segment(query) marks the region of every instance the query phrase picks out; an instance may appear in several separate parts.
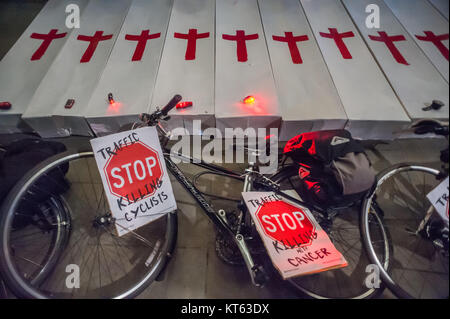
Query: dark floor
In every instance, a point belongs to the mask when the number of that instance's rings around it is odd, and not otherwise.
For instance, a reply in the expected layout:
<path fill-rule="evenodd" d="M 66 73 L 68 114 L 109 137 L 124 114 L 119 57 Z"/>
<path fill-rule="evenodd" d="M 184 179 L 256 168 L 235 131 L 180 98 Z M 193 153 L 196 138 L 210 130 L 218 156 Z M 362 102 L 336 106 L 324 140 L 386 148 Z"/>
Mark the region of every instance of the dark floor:
<path fill-rule="evenodd" d="M 22 34 L 48 0 L 23 0 L 19 1 L 15 0 L 0 0 L 0 7 L 0 61 Z"/>

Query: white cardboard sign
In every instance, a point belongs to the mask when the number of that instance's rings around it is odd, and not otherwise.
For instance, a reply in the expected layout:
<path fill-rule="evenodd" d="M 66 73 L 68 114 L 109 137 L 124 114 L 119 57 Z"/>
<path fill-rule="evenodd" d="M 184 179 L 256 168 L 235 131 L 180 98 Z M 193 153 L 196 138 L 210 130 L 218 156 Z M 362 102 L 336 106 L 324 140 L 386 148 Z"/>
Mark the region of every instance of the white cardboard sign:
<path fill-rule="evenodd" d="M 448 20 L 449 20 L 449 0 L 430 0 L 430 1 L 443 16 Z"/>
<path fill-rule="evenodd" d="M 9 132 L 15 132 L 20 130 L 17 126 L 20 121 L 20 115 L 25 111 L 41 81 L 53 62 L 55 58 L 70 36 L 73 29 L 68 29 L 65 24 L 66 17 L 65 8 L 70 4 L 77 5 L 80 10 L 80 15 L 84 15 L 84 10 L 88 2 L 87 0 L 50 0 L 46 4 L 9 51 L 0 62 L 0 102 L 7 101 L 13 105 L 10 110 L 0 110 L 0 132 L 4 133 Z"/>
<path fill-rule="evenodd" d="M 397 19 L 383 0 L 362 0 L 358 1 L 344 0 L 343 2 L 372 52 L 404 106 L 410 117 L 414 120 L 433 117 L 433 118 L 448 119 L 448 109 L 444 107 L 440 110 L 424 111 L 422 109 L 434 100 L 441 100 L 445 105 L 449 104 L 448 84 Z M 379 29 L 368 28 L 366 24 L 367 14 L 364 9 L 371 4 L 379 5 L 382 24 Z"/>
<path fill-rule="evenodd" d="M 215 88 L 215 105 L 216 125 L 220 130 L 229 127 L 240 127 L 244 129 L 248 127 L 269 127 L 278 126 L 280 119 L 279 105 L 265 37 L 257 2 L 256 0 L 216 0 L 216 53 Z M 255 97 L 255 103 L 248 105 L 242 102 L 244 98 L 251 95 Z"/>
<path fill-rule="evenodd" d="M 259 6 L 272 67 L 279 101 L 280 114 L 283 120 L 281 131 L 281 140 L 287 140 L 302 132 L 317 129 L 341 129 L 346 125 L 347 117 L 338 94 L 302 8 L 298 0 L 258 0 Z"/>
<path fill-rule="evenodd" d="M 242 195 L 273 264 L 278 270 L 284 279 L 302 275 L 311 274 L 347 266 L 347 262 L 343 256 L 334 246 L 325 232 L 320 226 L 307 208 L 287 202 L 272 192 L 243 192 Z"/>
<path fill-rule="evenodd" d="M 152 95 L 169 19 L 172 6 L 172 0 L 158 0 L 154 1 L 136 0 L 132 3 L 110 55 L 107 64 L 91 97 L 89 102 L 83 110 L 83 114 L 91 123 L 109 125 L 114 126 L 115 122 L 111 118 L 130 116 L 136 119 L 136 115 L 146 111 Z M 110 104 L 107 98 L 108 93 L 112 93 L 115 102 Z"/>
<path fill-rule="evenodd" d="M 215 6 L 214 1 L 204 0 L 175 0 L 173 6 L 157 77 L 151 103 L 148 107 L 148 112 L 153 112 L 155 108 L 163 106 L 176 94 L 180 94 L 184 101 L 192 102 L 194 106 L 182 109 L 175 109 L 171 114 L 171 120 L 168 124 L 169 128 L 186 126 L 187 130 L 193 124 L 188 123 L 195 119 L 200 119 L 214 123 L 213 119 L 214 113 L 214 74 L 215 70 L 214 55 Z"/>
<path fill-rule="evenodd" d="M 46 73 L 52 62 L 69 37 L 72 30 L 67 28 L 65 24 L 66 17 L 65 8 L 70 4 L 77 5 L 80 9 L 80 14 L 82 14 L 88 0 L 50 0 L 43 8 L 0 63 L 0 101 L 9 101 L 13 107 L 7 112 L 2 112 L 2 114 L 21 114 L 29 103 L 35 90 Z"/>
<path fill-rule="evenodd" d="M 448 225 L 449 221 L 449 177 L 448 177 L 426 196 L 430 201 L 438 213 Z"/>
<path fill-rule="evenodd" d="M 90 135 L 90 131 L 82 117 L 82 110 L 87 104 L 105 66 L 132 0 L 116 1 L 98 0 L 89 2 L 80 20 L 80 29 L 74 29 L 53 62 L 34 94 L 23 117 L 41 136 L 49 137 L 62 136 L 73 134 Z M 69 99 L 75 99 L 74 107 L 66 108 L 66 104 Z M 57 121 L 50 120 L 51 116 L 63 117 Z M 73 118 L 65 121 L 64 117 Z M 44 117 L 39 120 L 33 118 Z M 79 121 L 73 120 L 79 117 Z"/>
<path fill-rule="evenodd" d="M 116 220 L 116 228 L 119 236 L 124 235 L 176 209 L 176 203 L 159 141 L 157 132 L 155 127 L 146 127 L 102 137 L 91 140 L 93 150 L 112 215 Z"/>
<path fill-rule="evenodd" d="M 342 101 L 349 120 L 347 126 L 354 136 L 361 138 L 377 138 L 381 137 L 390 138 L 391 132 L 405 125 L 409 119 L 402 106 L 357 30 L 341 1 L 329 0 L 300 0 L 318 44 Z"/>
<path fill-rule="evenodd" d="M 385 0 L 385 2 L 397 17 L 402 24 L 408 31 L 419 46 L 446 80 L 448 83 L 449 79 L 449 23 L 429 1 L 420 0 Z"/>

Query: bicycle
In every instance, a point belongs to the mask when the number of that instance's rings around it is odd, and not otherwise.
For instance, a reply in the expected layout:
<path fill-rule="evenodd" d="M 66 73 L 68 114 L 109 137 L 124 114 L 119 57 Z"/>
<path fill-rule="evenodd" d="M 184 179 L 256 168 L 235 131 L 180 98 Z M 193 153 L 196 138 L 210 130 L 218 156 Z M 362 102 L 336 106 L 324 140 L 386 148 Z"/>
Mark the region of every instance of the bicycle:
<path fill-rule="evenodd" d="M 377 185 L 364 201 L 361 222 L 361 230 L 366 248 L 372 262 L 378 266 L 382 280 L 395 295 L 400 298 L 447 298 L 449 286 L 448 273 L 449 267 L 448 263 L 449 259 L 448 248 L 449 242 L 448 233 L 448 224 L 438 217 L 433 206 L 428 203 L 427 194 L 445 180 L 448 175 L 448 149 L 441 152 L 442 169 L 440 170 L 418 164 L 399 164 L 389 168 L 379 174 Z M 368 217 L 372 211 L 376 211 L 391 236 L 389 240 L 393 248 L 390 267 L 384 267 L 374 252 L 371 238 L 373 233 L 368 227 Z M 412 128 L 415 134 L 424 134 L 433 133 L 448 138 L 449 131 L 448 124 L 444 126 L 435 121 L 422 121 Z"/>
<path fill-rule="evenodd" d="M 177 237 L 177 211 L 173 211 L 138 229 L 120 237 L 114 234 L 115 219 L 111 216 L 92 151 L 64 153 L 49 159 L 32 170 L 13 188 L 1 208 L 0 233 L 1 242 L 0 257 L 0 268 L 6 284 L 17 296 L 27 298 L 134 298 L 162 274 L 167 263 L 173 255 Z M 299 181 L 297 164 L 286 164 L 286 157 L 282 163 L 280 169 L 270 178 L 259 173 L 258 163 L 254 163 L 244 172 L 237 172 L 178 154 L 171 153 L 167 145 L 171 136 L 159 123 L 169 119 L 168 113 L 182 99 L 176 95 L 167 105 L 151 114 L 141 114 L 139 124 L 135 123 L 122 129 L 128 129 L 148 125 L 157 127 L 167 168 L 172 175 L 190 194 L 212 222 L 217 231 L 216 243 L 219 257 L 230 264 L 246 264 L 253 285 L 263 287 L 270 275 L 280 277 L 272 265 L 243 201 L 238 204 L 235 212 L 227 212 L 221 209 L 215 209 L 207 199 L 212 194 L 202 193 L 196 185 L 199 175 L 191 182 L 174 162 L 171 157 L 179 158 L 221 177 L 234 179 L 243 183 L 243 191 L 271 191 L 288 200 L 310 209 L 319 223 L 327 232 L 337 249 L 343 253 L 349 263 L 347 267 L 288 280 L 292 287 L 302 295 L 314 298 L 369 298 L 380 294 L 384 287 L 368 287 L 365 283 L 366 267 L 370 262 L 363 247 L 358 218 L 361 201 L 348 203 L 339 207 L 321 207 L 303 200 L 301 190 L 294 187 Z M 52 261 L 52 268 L 39 283 L 34 283 L 17 260 L 24 257 L 15 245 L 14 235 L 17 230 L 13 225 L 18 208 L 39 181 L 43 178 L 49 179 L 49 172 L 69 167 L 65 177 L 70 183 L 69 189 L 61 195 L 69 213 L 58 215 L 62 220 L 52 224 L 52 231 L 63 230 L 70 233 L 67 242 L 60 248 L 61 252 Z M 375 239 L 382 242 L 375 251 L 384 263 L 388 263 L 388 236 L 376 212 L 372 212 L 370 225 L 379 236 Z M 67 265 L 78 266 L 80 286 L 76 287 L 68 278 Z M 40 268 L 44 266 L 31 260 L 26 266 Z M 293 189 L 294 193 L 286 192 Z"/>

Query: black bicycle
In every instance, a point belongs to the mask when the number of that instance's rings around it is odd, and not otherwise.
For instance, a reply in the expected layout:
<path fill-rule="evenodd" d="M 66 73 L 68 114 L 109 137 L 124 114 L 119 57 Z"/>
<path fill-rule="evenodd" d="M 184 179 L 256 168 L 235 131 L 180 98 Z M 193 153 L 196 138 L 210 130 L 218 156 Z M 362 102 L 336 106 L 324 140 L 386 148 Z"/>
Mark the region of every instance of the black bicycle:
<path fill-rule="evenodd" d="M 11 190 L 0 211 L 0 236 L 1 240 L 0 259 L 1 274 L 9 288 L 19 297 L 30 298 L 130 298 L 138 295 L 161 274 L 174 251 L 177 235 L 177 211 L 173 211 L 138 229 L 118 238 L 115 232 L 115 219 L 111 216 L 101 180 L 92 151 L 64 153 L 51 158 L 34 168 Z M 216 245 L 219 258 L 230 264 L 245 264 L 253 284 L 262 287 L 271 276 L 280 277 L 272 265 L 243 201 L 237 204 L 235 210 L 227 211 L 215 207 L 210 200 L 211 196 L 200 191 L 197 183 L 200 175 L 195 176 L 193 181 L 189 180 L 172 158 L 176 157 L 200 167 L 222 178 L 229 178 L 242 182 L 242 191 L 271 191 L 286 199 L 310 209 L 316 219 L 348 262 L 347 267 L 307 276 L 297 277 L 286 281 L 302 295 L 314 298 L 370 298 L 380 293 L 383 287 L 366 285 L 367 265 L 371 263 L 364 248 L 359 225 L 361 202 L 352 202 L 340 207 L 321 207 L 303 200 L 302 190 L 296 186 L 300 183 L 297 164 L 283 160 L 277 173 L 271 176 L 259 174 L 258 163 L 250 164 L 248 169 L 243 172 L 237 172 L 178 154 L 171 153 L 168 147 L 169 134 L 159 123 L 168 119 L 167 113 L 182 99 L 176 95 L 165 107 L 150 114 L 141 114 L 139 126 L 148 125 L 157 127 L 167 168 L 171 174 L 193 197 L 213 223 L 217 231 Z M 16 224 L 18 218 L 37 219 L 35 214 L 20 214 L 25 204 L 42 205 L 34 202 L 31 195 L 44 177 L 49 182 L 60 183 L 51 178 L 52 172 L 63 169 L 69 187 L 54 204 L 61 207 L 47 211 L 46 228 L 37 227 L 35 222 Z M 376 211 L 371 211 L 368 218 L 371 231 L 374 250 L 381 262 L 388 266 L 389 254 L 388 236 Z M 78 275 L 78 286 L 72 275 Z"/>

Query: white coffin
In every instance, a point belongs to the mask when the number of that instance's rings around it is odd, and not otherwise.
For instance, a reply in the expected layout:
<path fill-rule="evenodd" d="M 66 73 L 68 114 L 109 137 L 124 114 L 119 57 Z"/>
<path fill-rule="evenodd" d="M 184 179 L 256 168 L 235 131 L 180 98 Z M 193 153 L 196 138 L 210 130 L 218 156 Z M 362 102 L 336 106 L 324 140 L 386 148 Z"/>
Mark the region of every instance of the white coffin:
<path fill-rule="evenodd" d="M 216 3 L 216 58 L 215 103 L 216 125 L 219 129 L 239 127 L 244 129 L 248 127 L 260 128 L 269 127 L 278 127 L 281 115 L 267 48 L 258 7 L 256 0 L 239 0 L 235 1 L 219 0 Z M 236 41 L 224 40 L 222 34 L 235 35 L 237 30 L 244 30 L 246 35 L 258 34 L 258 39 L 246 41 L 246 46 L 248 58 L 247 62 L 239 62 L 237 58 L 237 48 Z M 247 105 L 241 102 L 245 97 L 252 95 L 257 99 L 253 105 Z"/>
<path fill-rule="evenodd" d="M 173 7 L 157 78 L 153 96 L 148 111 L 152 112 L 158 107 L 164 107 L 175 94 L 179 94 L 183 97 L 183 101 L 191 101 L 194 106 L 183 109 L 173 109 L 170 114 L 169 128 L 184 127 L 192 134 L 192 120 L 200 118 L 205 126 L 214 126 L 214 34 L 215 10 L 214 1 L 206 0 L 175 0 Z M 189 29 L 196 29 L 197 34 L 202 36 L 195 41 L 195 48 L 192 44 L 192 49 L 186 57 L 188 40 L 174 37 L 175 33 L 180 34 L 188 34 Z"/>
<path fill-rule="evenodd" d="M 431 118 L 448 119 L 449 89 L 448 84 L 425 55 L 408 33 L 398 21 L 390 10 L 382 0 L 361 0 L 357 1 L 345 0 L 343 2 L 357 25 L 364 39 L 374 55 L 400 99 L 408 114 L 414 120 L 425 118 Z M 364 9 L 370 4 L 375 4 L 379 6 L 382 19 L 381 29 L 371 29 L 367 28 L 366 23 L 367 14 Z M 395 41 L 394 44 L 398 51 L 394 56 L 388 48 L 386 43 L 370 39 L 369 36 L 381 37 L 378 32 L 385 32 L 389 36 L 403 36 L 405 40 L 399 41 Z M 438 111 L 425 111 L 421 110 L 428 104 L 434 100 L 439 100 L 445 103 L 447 106 Z"/>
<path fill-rule="evenodd" d="M 157 0 L 153 1 L 143 0 L 134 0 L 131 5 L 106 66 L 87 106 L 83 111 L 94 132 L 98 135 L 117 131 L 121 125 L 137 120 L 137 114 L 146 112 L 153 93 L 156 76 L 158 69 L 173 1 L 169 0 Z M 149 30 L 149 35 L 155 37 L 147 41 L 143 52 L 137 48 L 138 42 L 125 39 L 126 35 L 140 35 L 145 30 Z M 115 104 L 110 104 L 107 97 L 109 93 L 113 94 Z"/>
<path fill-rule="evenodd" d="M 444 17 L 448 20 L 449 20 L 449 0 L 429 0 Z"/>
<path fill-rule="evenodd" d="M 89 3 L 80 21 L 80 28 L 73 31 L 66 43 L 57 56 L 35 93 L 23 117 L 39 134 L 46 137 L 74 135 L 91 135 L 91 131 L 84 118 L 82 112 L 86 106 L 105 66 L 131 2 L 130 0 L 120 1 L 96 0 Z M 99 43 L 90 61 L 85 63 L 80 62 L 88 46 L 89 42 L 77 40 L 78 35 L 92 36 L 95 32 L 102 30 L 104 35 L 112 35 L 111 39 Z M 75 105 L 71 108 L 66 110 L 65 105 L 68 99 L 75 99 Z"/>
<path fill-rule="evenodd" d="M 280 140 L 287 140 L 303 132 L 314 130 L 344 128 L 347 118 L 338 94 L 303 11 L 298 0 L 282 0 L 278 1 L 264 0 L 258 0 L 271 61 L 279 102 L 280 113 L 282 117 L 282 123 L 280 135 Z M 307 35 L 308 41 L 304 36 L 297 44 L 298 51 L 291 55 L 288 43 L 273 40 L 273 35 L 285 37 L 285 32 L 292 32 L 293 37 Z"/>
<path fill-rule="evenodd" d="M 0 132 L 14 132 L 18 130 L 17 126 L 20 120 L 20 116 L 29 104 L 35 91 L 54 59 L 69 37 L 72 29 L 67 29 L 65 23 L 67 15 L 65 12 L 67 5 L 72 4 L 78 5 L 81 14 L 89 0 L 50 0 L 46 4 L 21 36 L 5 56 L 0 63 L 0 102 L 8 101 L 12 104 L 12 108 L 8 110 L 0 110 Z M 43 42 L 42 40 L 30 38 L 33 33 L 42 34 L 47 34 L 53 29 L 58 29 L 58 34 L 67 33 L 65 37 L 53 40 L 48 47 L 44 54 L 40 59 L 32 60 L 30 59 Z"/>
<path fill-rule="evenodd" d="M 385 2 L 393 12 L 419 46 L 425 53 L 446 80 L 448 83 L 449 79 L 449 62 L 437 48 L 433 43 L 426 41 L 419 40 L 416 36 L 425 36 L 424 31 L 431 31 L 436 35 L 449 34 L 449 23 L 437 10 L 431 3 L 425 0 L 385 0 Z M 449 49 L 449 40 L 442 42 L 446 48 Z"/>
<path fill-rule="evenodd" d="M 302 4 L 334 82 L 340 96 L 349 120 L 346 127 L 356 136 L 362 138 L 388 138 L 392 136 L 392 132 L 409 122 L 409 119 L 393 91 L 358 32 L 352 21 L 341 2 L 333 0 L 301 0 Z M 333 39 L 322 37 L 320 33 L 330 33 L 329 28 L 336 28 L 338 32 L 352 32 L 354 36 L 343 39 L 346 47 L 349 51 L 351 58 L 344 59 L 348 54 L 343 55 Z"/>

